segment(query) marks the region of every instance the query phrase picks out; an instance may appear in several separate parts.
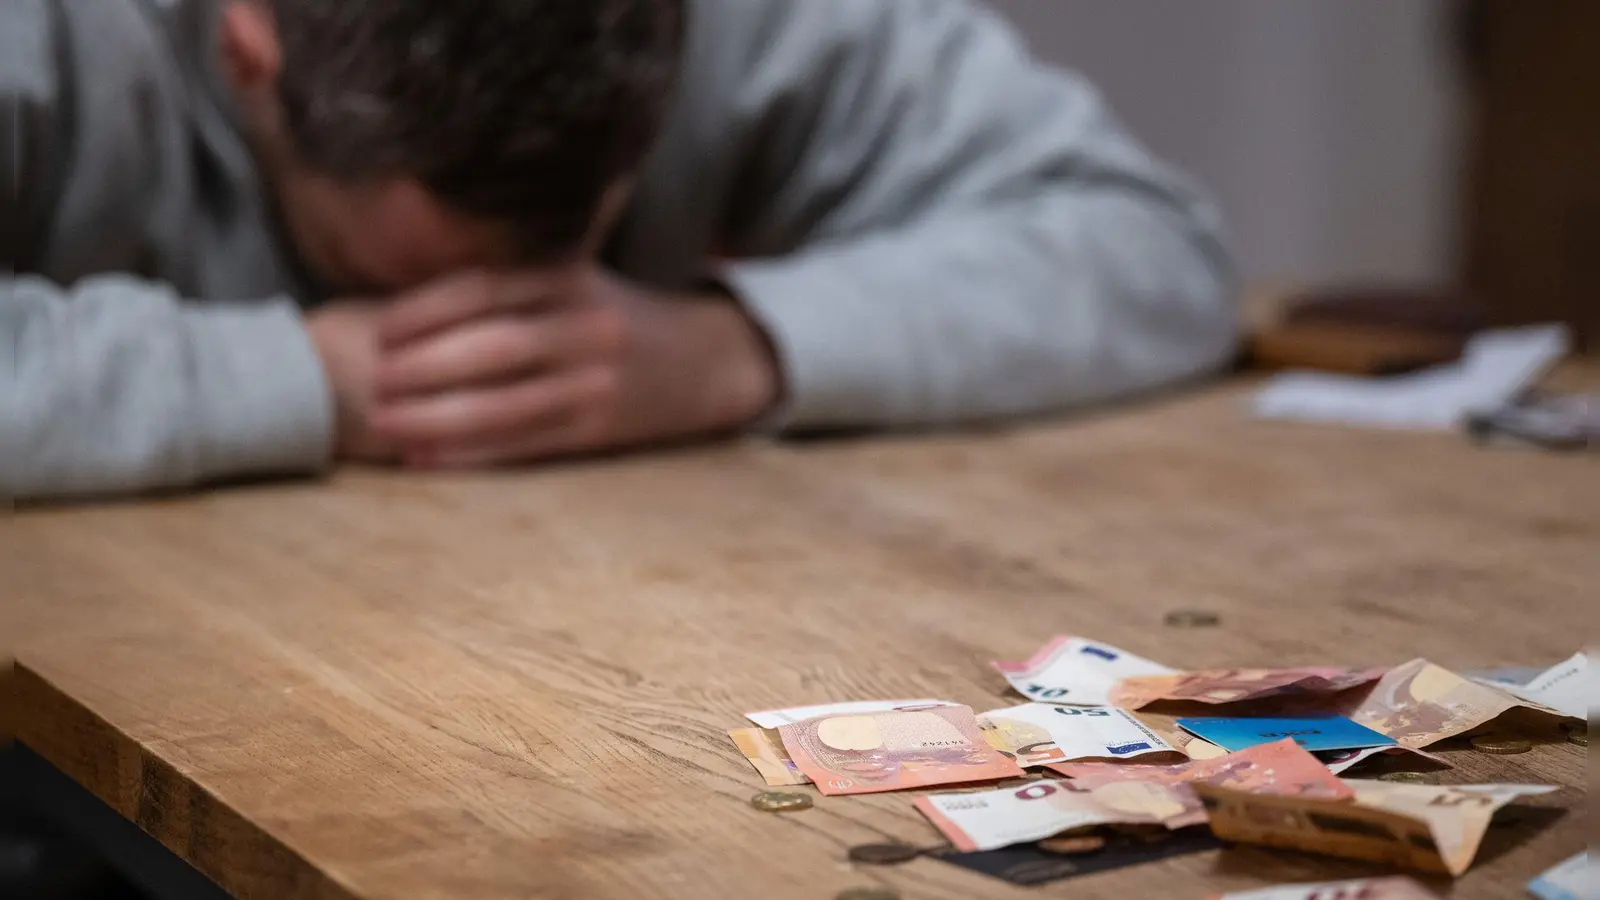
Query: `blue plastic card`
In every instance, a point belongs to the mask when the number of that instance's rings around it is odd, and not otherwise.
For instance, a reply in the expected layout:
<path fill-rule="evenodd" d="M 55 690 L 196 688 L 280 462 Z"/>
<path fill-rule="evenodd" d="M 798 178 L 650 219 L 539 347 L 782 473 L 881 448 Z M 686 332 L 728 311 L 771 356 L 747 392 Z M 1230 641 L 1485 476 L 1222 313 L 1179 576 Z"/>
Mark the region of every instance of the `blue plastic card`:
<path fill-rule="evenodd" d="M 1344 717 L 1275 718 L 1203 717 L 1179 719 L 1177 725 L 1201 738 L 1232 752 L 1263 744 L 1292 739 L 1307 751 L 1319 751 L 1368 748 L 1395 745 L 1395 740 Z"/>

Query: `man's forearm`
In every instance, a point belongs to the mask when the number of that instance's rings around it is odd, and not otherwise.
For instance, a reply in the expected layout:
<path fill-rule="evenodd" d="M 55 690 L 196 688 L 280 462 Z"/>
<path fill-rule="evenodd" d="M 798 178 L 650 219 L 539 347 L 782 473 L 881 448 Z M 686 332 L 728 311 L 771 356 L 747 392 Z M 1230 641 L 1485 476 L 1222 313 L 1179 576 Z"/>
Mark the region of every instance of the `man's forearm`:
<path fill-rule="evenodd" d="M 321 367 L 291 302 L 203 305 L 184 304 L 168 287 L 123 277 L 89 279 L 70 291 L 37 278 L 0 279 L 0 495 L 20 499 L 119 494 L 183 487 L 228 477 L 312 471 L 326 464 L 330 452 L 333 414 Z"/>
<path fill-rule="evenodd" d="M 1117 187 L 1085 186 L 933 218 L 923 223 L 776 260 L 732 264 L 723 275 L 772 338 L 790 391 L 784 423 L 793 428 L 938 425 L 1065 408 L 1109 399 L 1205 372 L 1228 359 L 1237 338 L 1232 273 L 1210 227 L 1187 213 Z"/>

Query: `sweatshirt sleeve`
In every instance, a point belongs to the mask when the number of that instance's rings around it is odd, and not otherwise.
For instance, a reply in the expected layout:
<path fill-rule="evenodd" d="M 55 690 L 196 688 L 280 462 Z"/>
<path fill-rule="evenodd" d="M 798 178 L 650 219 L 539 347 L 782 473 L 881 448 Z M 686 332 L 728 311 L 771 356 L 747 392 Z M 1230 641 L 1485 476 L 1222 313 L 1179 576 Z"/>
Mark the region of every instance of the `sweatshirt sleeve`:
<path fill-rule="evenodd" d="M 293 302 L 188 305 L 165 286 L 115 276 L 89 279 L 69 291 L 34 277 L 0 280 L 0 495 L 21 499 L 117 494 L 183 487 L 244 475 L 304 473 L 325 465 L 330 455 L 334 419 L 321 368 Z"/>
<path fill-rule="evenodd" d="M 1075 407 L 1156 387 L 1216 369 L 1230 357 L 1237 336 L 1232 269 L 1214 209 L 1180 178 L 1150 158 L 1116 123 L 1095 91 L 1077 76 L 1038 64 L 999 17 L 963 0 L 809 0 L 791 5 L 746 58 L 735 107 L 760 111 L 742 196 L 756 198 L 735 215 L 734 246 L 742 233 L 770 246 L 793 244 L 793 251 L 732 261 L 721 274 L 772 338 L 787 380 L 788 400 L 779 424 L 795 429 L 934 425 Z"/>
<path fill-rule="evenodd" d="M 72 497 L 177 488 L 235 476 L 308 471 L 326 464 L 332 440 L 332 411 L 322 369 L 291 299 L 236 305 L 187 303 L 170 286 L 121 275 L 85 279 L 69 286 L 24 274 L 50 224 L 73 139 L 53 28 L 57 8 L 44 0 L 9 0 L 0 7 L 0 500 Z"/>

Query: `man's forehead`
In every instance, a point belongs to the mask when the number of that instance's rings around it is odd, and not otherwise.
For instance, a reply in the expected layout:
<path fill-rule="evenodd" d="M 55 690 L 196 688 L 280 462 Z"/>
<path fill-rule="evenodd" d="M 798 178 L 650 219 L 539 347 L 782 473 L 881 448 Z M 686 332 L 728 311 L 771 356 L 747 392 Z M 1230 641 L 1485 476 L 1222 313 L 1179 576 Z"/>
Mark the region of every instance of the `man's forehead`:
<path fill-rule="evenodd" d="M 368 278 L 389 286 L 412 285 L 465 269 L 514 265 L 519 258 L 509 225 L 460 214 L 444 205 L 419 182 L 407 178 L 369 184 L 353 189 L 342 210 L 345 252 L 350 264 Z"/>

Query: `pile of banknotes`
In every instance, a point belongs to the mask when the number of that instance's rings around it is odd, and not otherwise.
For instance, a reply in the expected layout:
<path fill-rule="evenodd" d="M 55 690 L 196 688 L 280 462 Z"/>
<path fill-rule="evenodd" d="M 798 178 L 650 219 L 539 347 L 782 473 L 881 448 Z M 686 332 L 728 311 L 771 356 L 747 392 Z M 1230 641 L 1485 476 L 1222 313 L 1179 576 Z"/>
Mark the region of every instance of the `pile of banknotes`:
<path fill-rule="evenodd" d="M 1526 680 L 1460 675 L 1421 659 L 1390 668 L 1319 668 L 1180 671 L 1104 643 L 1060 636 L 1026 661 L 993 664 L 1025 702 L 977 714 L 970 706 L 931 698 L 844 702 L 748 714 L 755 727 L 732 730 L 729 736 L 770 787 L 811 786 L 824 797 L 917 789 L 914 805 L 950 843 L 926 852 L 862 854 L 898 862 L 923 854 L 1025 885 L 1239 842 L 1328 854 L 1454 877 L 1469 869 L 1493 815 L 1506 805 L 1557 789 L 1539 784 L 1437 784 L 1448 763 L 1425 749 L 1454 738 L 1489 753 L 1519 753 L 1538 742 L 1587 743 L 1587 659 L 1583 653 Z M 1358 896 L 1406 898 L 1428 894 L 1404 878 L 1386 880 Z M 791 810 L 812 805 L 803 794 L 786 805 L 769 792 L 765 810 Z M 1382 756 L 1379 779 L 1349 771 Z"/>

